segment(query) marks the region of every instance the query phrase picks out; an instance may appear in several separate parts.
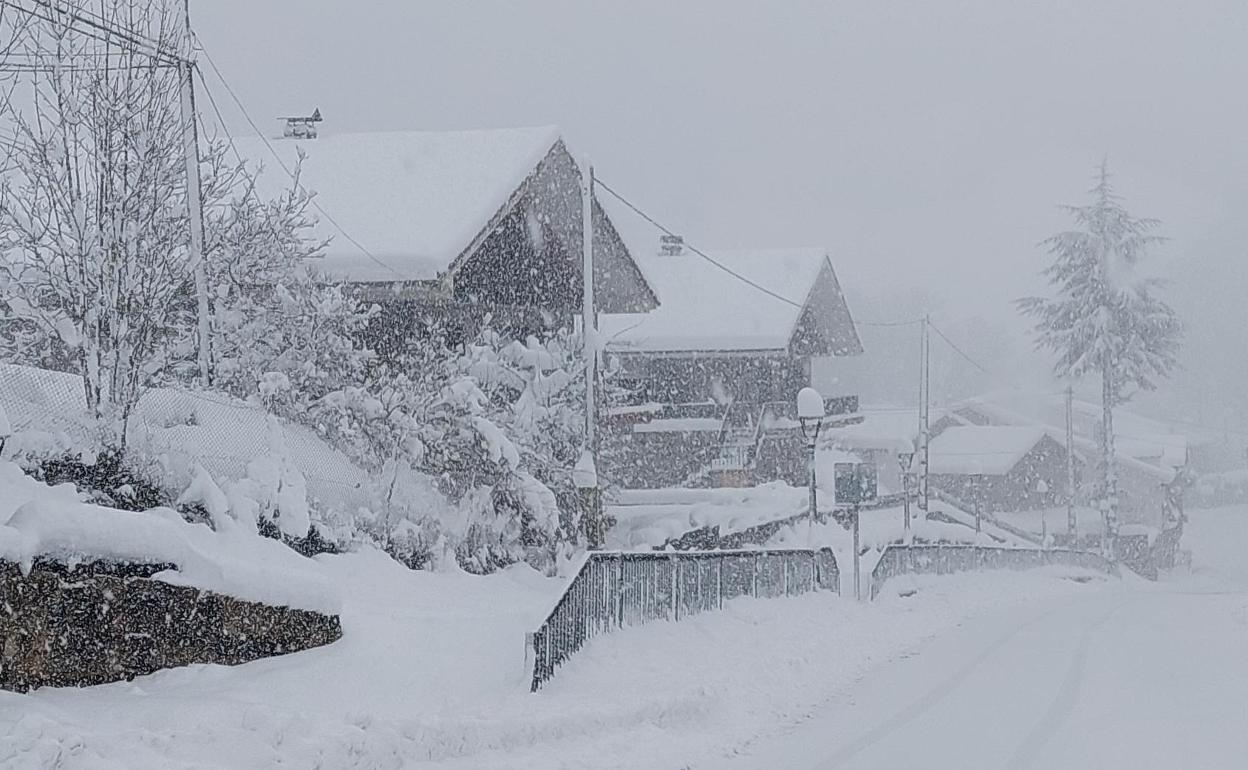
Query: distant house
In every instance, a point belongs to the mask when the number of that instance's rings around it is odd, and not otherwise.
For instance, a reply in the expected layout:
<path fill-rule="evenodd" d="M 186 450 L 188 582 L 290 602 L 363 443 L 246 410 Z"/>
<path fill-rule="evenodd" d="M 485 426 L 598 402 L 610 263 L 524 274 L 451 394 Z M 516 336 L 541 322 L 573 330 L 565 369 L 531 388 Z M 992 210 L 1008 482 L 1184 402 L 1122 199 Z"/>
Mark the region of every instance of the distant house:
<path fill-rule="evenodd" d="M 1163 422 L 1120 409 L 1115 411 L 1119 515 L 1123 524 L 1142 524 L 1161 526 L 1163 486 L 1175 481 L 1176 469 L 1198 454 L 1216 463 L 1217 453 L 1203 451 L 1214 447 L 1202 439 L 1196 441 Z M 1049 435 L 1061 438 L 1064 445 L 1065 421 L 1064 395 L 1058 394 L 1032 394 L 1021 391 L 1000 391 L 969 399 L 950 406 L 943 417 L 933 424 L 933 434 L 960 426 L 1013 426 L 1045 430 Z M 1100 407 L 1095 404 L 1075 398 L 1073 406 L 1074 452 L 1081 466 L 1092 467 L 1100 453 Z M 1077 499 L 1081 505 L 1093 505 L 1093 481 L 1085 471 Z"/>
<path fill-rule="evenodd" d="M 301 164 L 300 181 L 328 216 L 320 216 L 315 235 L 329 241 L 319 268 L 326 276 L 353 286 L 360 296 L 383 306 L 383 316 L 374 331 L 383 343 L 400 344 L 436 307 L 438 320 L 470 333 L 488 312 L 496 321 L 524 328 L 564 323 L 581 308 L 582 256 L 580 171 L 557 128 L 542 128 L 433 132 L 322 133 L 316 137 L 293 137 L 270 142 L 287 167 Z M 602 207 L 594 202 L 595 284 L 597 302 L 604 312 L 642 312 L 656 307 L 657 299 Z M 238 143 L 245 156 L 265 164 L 259 187 L 268 194 L 289 188 L 292 183 L 259 140 Z"/>
<path fill-rule="evenodd" d="M 932 486 L 967 504 L 980 504 L 987 512 L 1043 509 L 1063 504 L 1066 498 L 1067 456 L 1065 447 L 1040 426 L 959 426 L 944 429 L 931 441 L 929 473 Z"/>
<path fill-rule="evenodd" d="M 708 252 L 714 263 L 685 249 L 662 255 L 636 250 L 638 263 L 659 296 L 659 308 L 646 313 L 604 315 L 600 325 L 608 354 L 622 367 L 621 379 L 634 387 L 641 401 L 680 403 L 741 401 L 756 404 L 791 401 L 799 389 L 809 384 L 811 357 L 857 355 L 863 350 L 830 259 L 822 249 L 727 251 Z"/>
<path fill-rule="evenodd" d="M 880 405 L 861 406 L 856 415 L 861 421 L 830 430 L 826 435 L 828 440 L 841 450 L 849 452 L 876 466 L 878 483 L 882 494 L 903 492 L 902 466 L 899 460 L 900 456 L 911 456 L 918 450 L 920 430 L 918 406 L 909 408 Z M 944 411 L 934 407 L 929 414 L 929 420 L 933 425 L 943 417 Z"/>
<path fill-rule="evenodd" d="M 630 240 L 636 260 L 659 298 L 659 307 L 646 313 L 604 314 L 599 324 L 615 389 L 628 394 L 629 403 L 617 407 L 617 432 L 631 433 L 631 448 L 620 468 L 626 484 L 744 484 L 779 478 L 801 481 L 802 463 L 793 404 L 797 391 L 811 383 L 811 358 L 858 355 L 862 347 L 830 259 L 823 249 L 710 251 L 701 257 L 670 237 L 660 250 L 657 236 L 648 249 Z M 828 413 L 843 415 L 857 410 L 856 396 L 848 393 L 826 393 Z"/>
<path fill-rule="evenodd" d="M 1210 442 L 1206 438 L 1161 421 L 1146 417 L 1120 407 L 1115 410 L 1116 449 L 1122 456 L 1136 459 L 1160 468 L 1174 468 L 1184 464 L 1196 454 L 1206 455 L 1201 449 Z M 1008 425 L 1043 424 L 1063 434 L 1065 423 L 1065 396 L 1059 393 L 1036 394 L 1018 390 L 1002 390 L 988 393 L 956 403 L 950 407 L 950 424 Z M 1076 398 L 1072 402 L 1073 428 L 1077 443 L 1082 441 L 1091 442 L 1089 446 L 1098 445 L 1102 414 L 1100 404 Z"/>

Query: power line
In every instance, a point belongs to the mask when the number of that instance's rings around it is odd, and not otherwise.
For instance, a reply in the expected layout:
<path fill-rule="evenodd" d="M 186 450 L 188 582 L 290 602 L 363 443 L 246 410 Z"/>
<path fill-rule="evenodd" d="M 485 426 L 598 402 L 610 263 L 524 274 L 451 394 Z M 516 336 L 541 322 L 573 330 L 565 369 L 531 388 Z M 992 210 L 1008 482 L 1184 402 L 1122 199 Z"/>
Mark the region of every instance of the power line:
<path fill-rule="evenodd" d="M 694 253 L 718 268 L 756 289 L 785 303 L 798 308 L 804 307 L 803 303 L 798 302 L 775 292 L 761 285 L 718 261 L 685 241 L 684 246 Z M 677 234 L 647 214 L 600 179 L 596 178 L 594 182 L 646 221 L 667 235 L 676 236 Z M 923 317 L 889 322 L 854 321 L 855 325 L 875 327 L 899 327 L 916 325 L 923 322 Z"/>
<path fill-rule="evenodd" d="M 98 73 L 108 69 L 109 65 L 96 65 L 92 66 L 78 65 L 43 64 L 12 62 L 0 63 L 0 73 L 8 74 L 39 73 L 82 72 Z M 154 65 L 157 69 L 171 69 L 177 66 L 161 62 Z"/>
<path fill-rule="evenodd" d="M 890 322 L 878 322 L 855 320 L 854 324 L 858 326 L 879 327 L 900 327 L 917 325 L 923 323 L 924 319 L 920 317 L 915 319 L 894 321 Z"/>
<path fill-rule="evenodd" d="M 349 242 L 371 261 L 392 273 L 400 280 L 409 280 L 403 274 L 377 257 L 344 229 L 319 203 L 303 186 L 298 177 L 282 158 L 249 114 L 243 104 L 203 45 L 201 40 L 196 36 L 195 41 L 216 76 L 242 114 L 245 120 L 299 190 L 308 196 L 309 203 Z"/>
<path fill-rule="evenodd" d="M 160 42 L 151 39 L 133 30 L 116 28 L 111 20 L 82 8 L 76 9 L 61 3 L 57 3 L 55 9 L 52 0 L 31 0 L 36 4 L 69 16 L 75 20 L 113 36 L 137 48 L 148 47 L 146 52 L 154 58 L 165 59 L 167 64 L 178 65 L 183 58 L 164 49 Z"/>
<path fill-rule="evenodd" d="M 689 244 L 685 243 L 685 247 L 721 270 L 756 289 L 776 299 L 800 309 L 805 305 L 785 297 L 761 285 L 730 268 Z M 645 220 L 669 236 L 678 235 L 648 215 L 609 186 L 596 177 L 595 183 Z"/>
<path fill-rule="evenodd" d="M 245 163 L 245 160 L 237 148 L 233 137 L 224 119 L 221 111 L 211 91 L 208 87 L 201 69 L 197 66 L 193 69 L 199 77 L 205 94 L 220 127 L 225 134 L 231 150 L 240 164 Z"/>
<path fill-rule="evenodd" d="M 66 16 L 83 26 L 73 26 L 75 32 L 100 42 L 111 45 L 120 41 L 138 49 L 143 53 L 166 64 L 178 65 L 180 58 L 164 50 L 159 43 L 147 39 L 135 33 L 118 29 L 107 20 L 86 12 L 82 12 L 48 0 L 31 0 L 38 6 L 46 10 L 46 16 L 30 8 L 16 4 L 10 0 L 0 0 L 0 4 L 37 19 L 52 24 L 64 23 L 55 14 Z"/>
<path fill-rule="evenodd" d="M 15 11 L 20 12 L 31 18 L 51 24 L 56 24 L 60 21 L 50 16 L 45 16 L 32 9 L 17 5 L 9 0 L 0 0 L 0 6 L 9 7 Z M 105 44 L 112 45 L 114 41 L 95 33 L 90 32 L 84 29 L 75 28 L 74 31 L 83 36 Z"/>
<path fill-rule="evenodd" d="M 230 149 L 238 162 L 245 170 L 246 160 L 238 150 L 231 132 L 225 121 L 216 101 L 208 87 L 201 70 L 196 65 L 193 70 L 198 76 L 220 127 L 225 136 Z M 253 180 L 249 179 L 246 185 L 246 194 L 263 207 L 263 202 L 260 198 Z M 267 216 L 264 221 L 276 242 L 284 239 Z M 196 116 L 203 128 L 205 136 L 209 133 L 206 123 L 198 112 Z"/>
<path fill-rule="evenodd" d="M 946 335 L 937 327 L 929 322 L 928 326 L 933 331 L 961 357 L 973 366 L 985 374 L 991 377 L 997 377 L 994 373 L 979 363 L 959 347 Z"/>

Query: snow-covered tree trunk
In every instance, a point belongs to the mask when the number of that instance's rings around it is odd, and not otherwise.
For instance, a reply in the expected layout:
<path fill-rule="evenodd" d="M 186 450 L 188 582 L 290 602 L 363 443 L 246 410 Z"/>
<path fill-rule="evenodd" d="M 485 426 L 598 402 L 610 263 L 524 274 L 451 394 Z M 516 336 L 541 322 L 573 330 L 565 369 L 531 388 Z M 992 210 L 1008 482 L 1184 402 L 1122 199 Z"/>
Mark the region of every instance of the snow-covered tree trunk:
<path fill-rule="evenodd" d="M 1106 536 L 1112 541 L 1118 535 L 1118 503 L 1116 445 L 1113 419 L 1114 399 L 1114 382 L 1112 364 L 1106 364 L 1102 371 L 1102 406 L 1101 451 L 1102 488 L 1100 503 Z"/>

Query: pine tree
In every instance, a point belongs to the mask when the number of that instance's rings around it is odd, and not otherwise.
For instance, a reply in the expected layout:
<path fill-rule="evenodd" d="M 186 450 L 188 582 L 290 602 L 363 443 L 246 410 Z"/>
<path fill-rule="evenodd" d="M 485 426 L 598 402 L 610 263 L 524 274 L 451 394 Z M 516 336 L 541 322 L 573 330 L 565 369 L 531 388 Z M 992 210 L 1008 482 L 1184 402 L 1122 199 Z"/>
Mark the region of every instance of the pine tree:
<path fill-rule="evenodd" d="M 1111 539 L 1118 530 L 1118 498 L 1113 417 L 1114 408 L 1128 401 L 1138 391 L 1151 391 L 1176 365 L 1183 327 L 1173 309 L 1154 293 L 1162 284 L 1156 279 L 1137 276 L 1136 271 L 1148 248 L 1165 240 L 1155 232 L 1160 223 L 1153 219 L 1134 219 L 1113 188 L 1106 164 L 1101 165 L 1089 205 L 1063 207 L 1075 220 L 1075 228 L 1057 234 L 1043 242 L 1054 260 L 1042 273 L 1057 292 L 1054 298 L 1028 297 L 1017 302 L 1022 312 L 1035 320 L 1036 347 L 1058 355 L 1055 372 L 1059 377 L 1078 378 L 1090 373 L 1101 376 L 1102 410 L 1099 504 Z"/>

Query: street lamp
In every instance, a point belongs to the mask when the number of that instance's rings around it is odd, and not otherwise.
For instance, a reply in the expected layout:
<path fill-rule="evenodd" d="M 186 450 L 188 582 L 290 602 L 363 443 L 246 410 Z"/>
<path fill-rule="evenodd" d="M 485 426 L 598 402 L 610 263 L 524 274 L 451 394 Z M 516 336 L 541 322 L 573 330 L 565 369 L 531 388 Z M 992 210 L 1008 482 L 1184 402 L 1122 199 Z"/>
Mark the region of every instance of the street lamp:
<path fill-rule="evenodd" d="M 824 400 L 818 391 L 811 387 L 806 387 L 801 389 L 797 395 L 797 412 L 802 434 L 807 441 L 810 526 L 812 529 L 817 512 L 816 461 L 816 445 L 825 415 Z"/>

